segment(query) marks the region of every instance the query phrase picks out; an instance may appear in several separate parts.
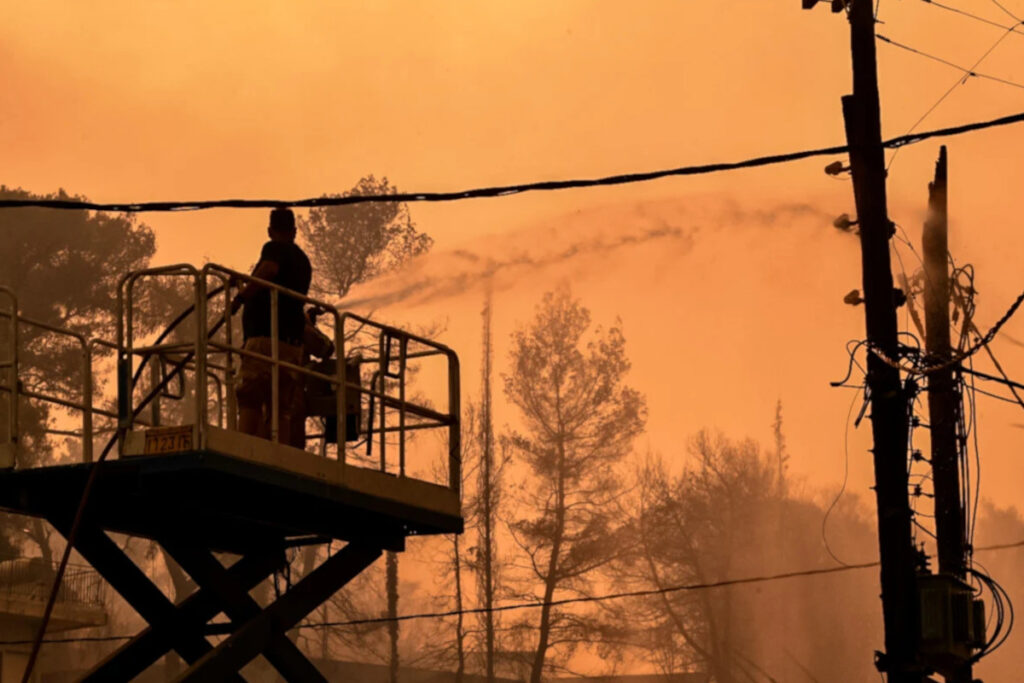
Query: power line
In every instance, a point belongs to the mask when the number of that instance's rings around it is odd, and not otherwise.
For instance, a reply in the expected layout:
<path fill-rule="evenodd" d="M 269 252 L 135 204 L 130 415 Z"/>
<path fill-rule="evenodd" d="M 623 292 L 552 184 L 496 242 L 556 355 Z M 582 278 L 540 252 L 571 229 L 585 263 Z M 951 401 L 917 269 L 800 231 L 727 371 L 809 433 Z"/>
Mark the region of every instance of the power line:
<path fill-rule="evenodd" d="M 934 0 L 921 0 L 929 5 L 962 15 L 985 24 L 1024 35 L 1024 31 L 1022 31 L 1016 26 L 1009 26 L 983 17 L 964 10 L 941 3 Z"/>
<path fill-rule="evenodd" d="M 970 390 L 977 392 L 977 393 L 994 399 L 1017 406 L 1019 405 L 1018 402 L 1013 399 L 974 387 Z"/>
<path fill-rule="evenodd" d="M 367 203 L 408 202 L 444 202 L 470 199 L 502 197 L 536 191 L 549 191 L 630 184 L 666 178 L 699 175 L 786 163 L 815 157 L 842 154 L 849 151 L 847 144 L 828 147 L 752 158 L 740 161 L 687 166 L 655 171 L 615 175 L 597 178 L 543 181 L 511 185 L 495 186 L 448 192 L 423 192 L 362 195 L 328 196 L 293 200 L 271 199 L 242 199 L 108 203 L 63 199 L 0 199 L 0 208 L 45 208 L 65 210 L 86 210 L 120 212 L 157 212 L 190 211 L 220 208 L 265 208 L 288 207 L 302 208 L 340 206 Z M 882 142 L 885 148 L 896 149 L 933 138 L 949 137 L 985 129 L 1010 125 L 1024 121 L 1024 112 L 994 119 L 918 133 L 910 133 Z"/>
<path fill-rule="evenodd" d="M 675 593 L 772 582 L 782 580 L 834 574 L 876 567 L 881 563 L 874 561 L 862 563 L 747 577 L 711 582 L 683 584 L 655 589 L 647 589 L 545 601 L 536 601 L 501 605 L 490 608 L 479 608 L 406 614 L 395 617 L 384 617 L 299 624 L 296 629 L 313 629 L 365 625 L 417 620 L 445 618 L 454 616 L 515 611 L 604 601 Z M 132 639 L 136 635 L 111 635 L 107 636 L 87 636 L 46 639 L 42 642 L 47 644 L 124 641 Z M 991 545 L 975 548 L 973 552 L 997 551 L 1024 547 L 1024 539 L 1016 542 Z M 17 645 L 32 644 L 31 640 L 0 641 L 0 645 Z"/>
<path fill-rule="evenodd" d="M 649 589 L 614 593 L 596 596 L 586 596 L 547 601 L 536 601 L 495 606 L 489 609 L 484 607 L 478 608 L 406 614 L 395 617 L 384 617 L 301 624 L 295 628 L 320 628 L 365 625 L 449 617 L 513 611 L 541 608 L 545 606 L 562 606 L 572 604 L 598 602 L 635 597 L 643 597 L 680 592 L 761 583 L 792 578 L 824 575 L 874 567 L 880 564 L 876 561 L 865 563 L 798 571 L 713 582 L 686 584 L 655 589 Z M 49 643 L 99 642 L 126 640 L 136 636 L 105 636 L 47 639 L 42 642 Z M 0 641 L 0 645 L 28 644 L 33 641 Z M 1023 540 L 1018 545 L 1024 545 Z"/>
<path fill-rule="evenodd" d="M 1019 24 L 1024 23 L 1017 15 L 1012 12 L 1006 7 L 998 0 L 991 0 L 997 7 L 1005 13 L 1012 18 Z"/>
<path fill-rule="evenodd" d="M 954 68 L 964 73 L 966 77 L 975 77 L 992 81 L 1004 84 L 1024 90 L 1024 84 L 982 73 L 977 72 L 966 68 L 944 59 L 891 39 L 881 34 L 875 36 L 880 40 L 891 45 Z"/>
<path fill-rule="evenodd" d="M 974 552 L 987 551 L 993 551 L 1009 549 L 1020 547 L 1024 547 L 1024 541 L 1018 541 L 1018 542 L 999 544 L 994 544 L 977 548 L 974 549 Z"/>
<path fill-rule="evenodd" d="M 949 360 L 933 365 L 925 365 L 919 364 L 908 368 L 901 365 L 897 360 L 890 357 L 884 350 L 868 342 L 864 342 L 870 352 L 890 366 L 904 371 L 912 375 L 926 375 L 960 363 L 971 357 L 994 340 L 1003 326 L 1012 318 L 1024 302 L 1024 291 L 1022 291 L 1006 311 L 988 331 L 985 335 L 972 345 Z M 981 334 L 975 325 L 974 329 L 976 333 Z M 1024 408 L 1024 399 L 1019 402 Z M 1007 381 L 1010 379 L 1004 376 Z"/>
<path fill-rule="evenodd" d="M 629 598 L 644 597 L 681 592 L 763 583 L 786 579 L 824 575 L 879 566 L 879 561 L 832 567 L 804 570 L 718 581 L 677 585 L 662 588 L 620 592 L 595 596 L 585 596 L 547 601 L 538 601 L 501 605 L 491 608 L 491 612 L 502 612 L 563 606 L 574 604 L 590 603 Z M 420 613 L 397 616 L 394 620 L 403 621 L 456 616 L 482 614 L 488 612 L 487 608 L 472 608 L 468 609 Z M 383 623 L 393 620 L 385 617 L 307 624 L 305 628 L 316 628 L 365 625 Z M 1024 547 L 1024 540 L 1019 544 Z"/>
<path fill-rule="evenodd" d="M 1008 379 L 1005 375 L 1002 378 L 972 369 L 965 368 L 961 368 L 961 371 L 978 377 L 986 380 L 1004 384 L 1009 387 L 1012 387 L 1024 390 L 1024 384 L 1019 383 Z M 1011 399 L 1005 399 L 1005 397 L 999 397 L 1012 402 L 1017 403 Z"/>
<path fill-rule="evenodd" d="M 831 557 L 841 566 L 848 566 L 846 562 L 836 555 L 829 544 L 827 533 L 827 525 L 831 514 L 841 499 L 847 488 L 849 476 L 849 435 L 850 423 L 858 395 L 856 393 L 851 399 L 847 415 L 844 424 L 844 436 L 843 440 L 844 456 L 844 472 L 841 486 L 822 518 L 821 531 L 821 537 L 826 550 Z M 854 351 L 851 355 L 851 367 L 855 358 Z M 866 390 L 866 386 L 861 384 L 860 390 Z M 867 401 L 866 392 L 863 396 L 862 401 Z"/>
<path fill-rule="evenodd" d="M 970 75 L 961 78 L 954 82 L 925 112 L 908 130 L 908 135 L 912 133 L 920 125 L 961 85 L 966 82 Z M 1001 43 L 1013 30 L 1012 26 L 1004 32 L 970 68 L 964 71 L 969 74 L 973 72 Z M 893 154 L 886 166 L 887 171 L 891 168 L 899 153 L 899 148 Z"/>
<path fill-rule="evenodd" d="M 989 344 L 985 344 L 984 348 L 993 364 L 999 372 L 1002 377 L 1003 382 L 1007 385 L 1012 395 L 1015 402 L 1022 407 L 1024 407 L 1024 401 L 1018 393 L 1017 389 L 1020 385 L 1012 381 L 1003 368 L 1001 364 L 995 356 Z M 977 328 L 972 325 L 977 333 Z"/>

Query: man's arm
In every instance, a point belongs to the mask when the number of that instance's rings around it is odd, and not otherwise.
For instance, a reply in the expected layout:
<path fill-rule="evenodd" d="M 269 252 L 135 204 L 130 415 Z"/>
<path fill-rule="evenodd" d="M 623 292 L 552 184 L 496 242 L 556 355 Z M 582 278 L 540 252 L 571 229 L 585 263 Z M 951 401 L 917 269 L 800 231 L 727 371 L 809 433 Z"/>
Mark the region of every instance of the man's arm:
<path fill-rule="evenodd" d="M 232 301 L 232 312 L 236 312 L 253 294 L 265 288 L 264 286 L 258 283 L 249 281 L 244 285 Z M 279 265 L 276 261 L 268 260 L 261 260 L 257 265 L 252 274 L 252 277 L 268 281 L 275 277 L 279 271 Z"/>
<path fill-rule="evenodd" d="M 307 318 L 303 332 L 303 345 L 305 350 L 311 355 L 322 360 L 328 358 L 333 355 L 335 350 L 333 342 L 322 332 L 318 329 L 312 321 Z"/>

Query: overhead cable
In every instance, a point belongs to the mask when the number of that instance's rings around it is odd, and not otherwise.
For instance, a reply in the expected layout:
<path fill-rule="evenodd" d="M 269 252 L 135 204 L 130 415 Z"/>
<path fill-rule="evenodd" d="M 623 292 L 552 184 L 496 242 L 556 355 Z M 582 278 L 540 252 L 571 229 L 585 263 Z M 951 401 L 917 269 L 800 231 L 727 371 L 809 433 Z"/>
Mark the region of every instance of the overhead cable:
<path fill-rule="evenodd" d="M 972 368 L 961 368 L 961 371 L 978 377 L 982 379 L 1003 384 L 1010 388 L 1011 390 L 1018 389 L 1024 390 L 1024 384 L 1011 380 L 1003 370 L 1001 366 L 996 365 L 1002 376 L 999 377 L 976 370 Z M 1010 399 L 1003 397 L 997 397 L 1006 401 L 1020 405 L 1024 408 L 1024 402 L 1014 391 L 1015 399 Z M 994 363 L 999 364 L 992 354 L 990 347 L 985 347 Z"/>
<path fill-rule="evenodd" d="M 908 135 L 912 133 L 955 91 L 958 87 L 966 82 L 974 71 L 1002 42 L 1013 31 L 1012 26 L 1004 32 L 981 56 L 980 58 L 973 63 L 969 69 L 963 71 L 968 74 L 955 81 L 917 120 L 907 131 Z M 886 171 L 890 170 L 899 153 L 899 148 L 893 154 L 886 166 Z"/>
<path fill-rule="evenodd" d="M 1024 302 L 1024 291 L 1022 291 L 1006 311 L 984 336 L 964 351 L 956 353 L 953 358 L 934 365 L 916 365 L 912 367 L 905 367 L 891 357 L 882 349 L 870 342 L 865 342 L 869 351 L 889 366 L 902 370 L 912 375 L 925 375 L 954 366 L 975 354 L 994 340 L 1003 326 L 1019 309 Z"/>
<path fill-rule="evenodd" d="M 1024 32 L 1017 26 L 1009 26 L 983 17 L 961 9 L 932 0 L 921 0 L 926 4 L 946 10 L 972 19 L 985 24 L 1005 30 L 1011 30 L 1024 36 Z"/>
<path fill-rule="evenodd" d="M 490 612 L 503 612 L 542 608 L 546 606 L 561 606 L 658 595 L 772 582 L 782 580 L 835 574 L 881 566 L 878 561 L 747 577 L 711 582 L 682 584 L 660 588 L 621 592 L 592 596 L 585 596 L 546 601 L 536 601 L 501 605 L 490 608 L 479 608 L 406 614 L 397 616 L 299 624 L 296 629 L 313 629 L 364 625 L 427 619 L 435 619 L 463 615 L 475 615 Z M 136 637 L 132 635 L 89 636 L 45 639 L 43 643 L 56 644 L 63 643 L 124 641 Z M 980 552 L 1024 548 L 1024 540 L 1014 542 L 978 547 L 973 552 Z M 0 645 L 12 645 L 31 644 L 30 640 L 0 641 Z"/>
<path fill-rule="evenodd" d="M 893 46 L 954 68 L 964 73 L 965 77 L 975 77 L 1000 83 L 1024 90 L 1024 84 L 982 73 L 961 66 L 937 56 L 925 52 L 913 47 L 900 42 L 896 41 L 881 34 L 876 34 L 877 39 Z"/>
<path fill-rule="evenodd" d="M 1010 17 L 1014 19 L 1018 24 L 1024 23 L 1019 16 L 1018 16 L 1011 11 L 1003 4 L 998 0 L 991 0 L 991 2 L 997 6 L 1001 10 Z"/>
<path fill-rule="evenodd" d="M 412 192 L 380 194 L 329 196 L 291 200 L 275 199 L 227 199 L 219 200 L 104 203 L 70 199 L 0 199 L 0 209 L 30 207 L 69 210 L 86 210 L 120 212 L 162 212 L 202 210 L 220 208 L 267 208 L 286 207 L 303 208 L 341 206 L 366 203 L 411 202 L 444 202 L 470 199 L 502 197 L 536 191 L 549 191 L 630 184 L 666 178 L 699 175 L 786 163 L 815 157 L 842 154 L 849 151 L 847 144 L 828 147 L 752 158 L 734 162 L 723 162 L 636 173 L 622 174 L 596 178 L 543 181 L 511 185 L 495 186 L 448 192 Z M 1024 122 L 1024 112 L 990 120 L 916 133 L 909 133 L 883 142 L 883 147 L 895 149 L 929 139 L 954 136 L 970 132 Z"/>

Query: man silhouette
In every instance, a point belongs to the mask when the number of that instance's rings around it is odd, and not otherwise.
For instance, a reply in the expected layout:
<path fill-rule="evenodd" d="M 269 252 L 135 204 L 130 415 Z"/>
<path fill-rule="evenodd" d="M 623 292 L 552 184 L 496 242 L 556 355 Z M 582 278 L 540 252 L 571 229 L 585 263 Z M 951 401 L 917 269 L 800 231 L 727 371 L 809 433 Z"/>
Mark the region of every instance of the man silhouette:
<path fill-rule="evenodd" d="M 271 289 L 251 281 L 241 289 L 232 302 L 233 313 L 243 306 L 242 323 L 245 350 L 268 357 L 272 355 L 272 337 L 277 335 L 279 360 L 301 365 L 303 336 L 306 323 L 302 300 L 279 291 L 277 330 L 271 330 Z M 252 275 L 303 295 L 308 294 L 312 271 L 308 257 L 295 242 L 296 230 L 294 214 L 289 208 L 280 207 L 271 211 L 268 232 L 270 240 L 263 245 L 259 260 Z M 270 438 L 272 382 L 270 362 L 242 355 L 239 385 L 236 394 L 239 410 L 238 426 L 240 431 L 265 438 Z M 295 371 L 280 367 L 278 399 L 278 437 L 283 442 L 288 443 L 295 431 L 292 425 L 295 420 L 303 421 L 300 379 Z M 291 444 L 302 448 L 305 444 Z"/>

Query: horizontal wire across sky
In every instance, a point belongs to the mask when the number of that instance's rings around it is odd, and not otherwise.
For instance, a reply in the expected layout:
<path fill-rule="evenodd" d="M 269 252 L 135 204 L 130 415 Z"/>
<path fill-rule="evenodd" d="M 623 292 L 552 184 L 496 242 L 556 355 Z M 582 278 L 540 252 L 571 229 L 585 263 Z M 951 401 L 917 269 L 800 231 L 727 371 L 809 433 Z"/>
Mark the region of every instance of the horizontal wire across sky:
<path fill-rule="evenodd" d="M 370 195 L 325 196 L 294 200 L 268 199 L 237 199 L 186 201 L 160 201 L 117 203 L 101 203 L 71 199 L 0 199 L 0 209 L 33 207 L 66 210 L 86 210 L 139 213 L 205 210 L 219 208 L 265 208 L 288 207 L 304 208 L 392 202 L 442 202 L 472 199 L 501 197 L 537 191 L 549 191 L 630 184 L 665 178 L 698 175 L 780 164 L 809 158 L 847 153 L 850 149 L 846 144 L 829 147 L 759 157 L 733 162 L 723 162 L 609 176 L 598 178 L 540 181 L 521 184 L 486 187 L 446 192 L 412 192 Z M 917 133 L 911 133 L 884 141 L 883 147 L 895 149 L 933 138 L 947 137 L 1024 122 L 1024 112 L 994 119 Z"/>
<path fill-rule="evenodd" d="M 397 616 L 299 624 L 296 629 L 312 629 L 354 626 L 482 614 L 541 608 L 545 606 L 560 606 L 658 595 L 772 582 L 782 580 L 827 575 L 881 566 L 878 561 L 869 562 L 731 579 L 712 582 L 685 584 L 665 587 L 546 601 L 537 601 L 500 605 L 490 608 L 479 608 L 408 614 Z M 136 635 L 111 635 L 103 636 L 43 639 L 42 644 L 93 642 L 112 642 L 129 640 Z M 997 544 L 975 548 L 974 552 L 997 551 L 1024 547 L 1024 539 L 1016 542 Z M 0 640 L 0 645 L 20 645 L 33 644 L 34 640 Z"/>

